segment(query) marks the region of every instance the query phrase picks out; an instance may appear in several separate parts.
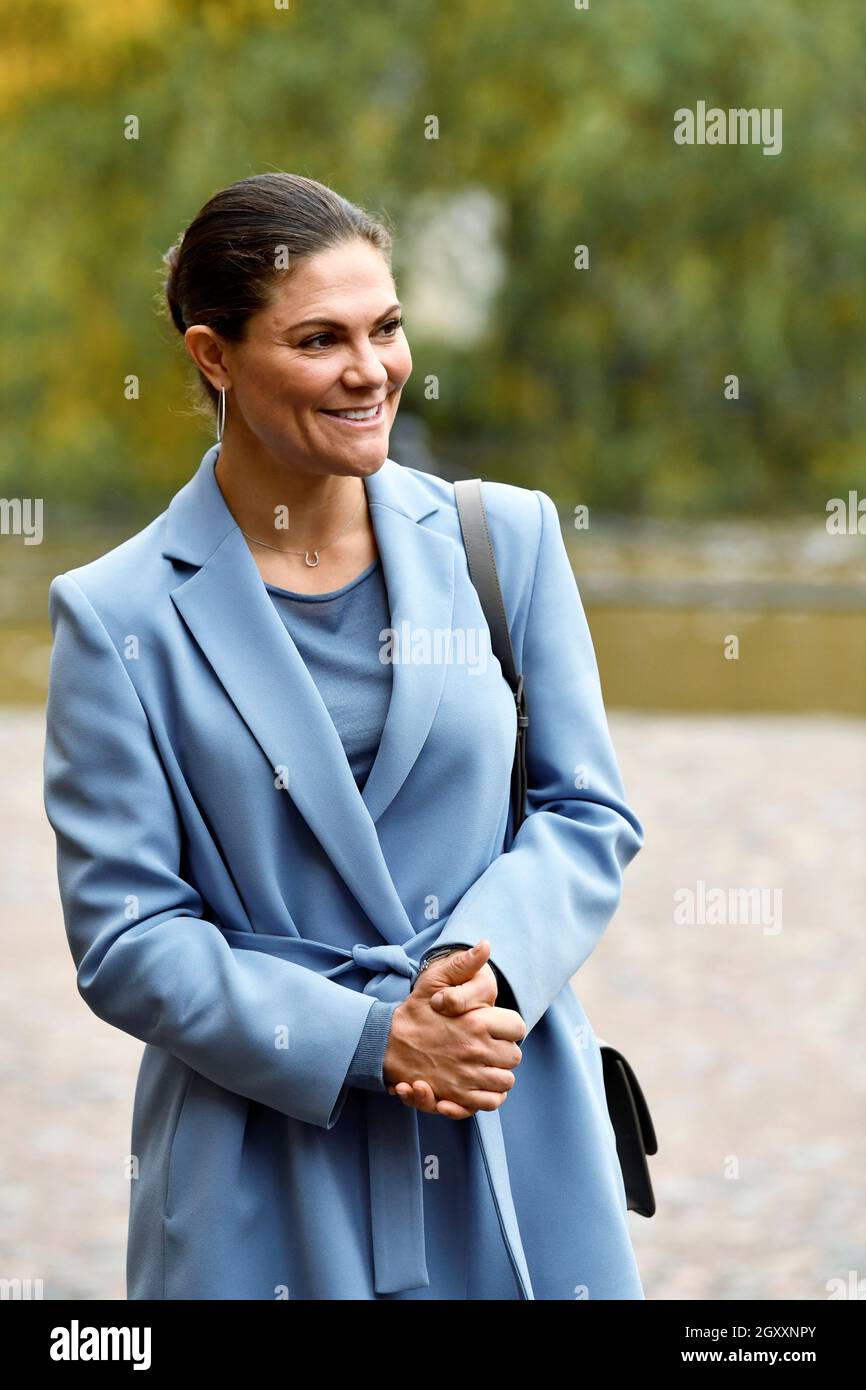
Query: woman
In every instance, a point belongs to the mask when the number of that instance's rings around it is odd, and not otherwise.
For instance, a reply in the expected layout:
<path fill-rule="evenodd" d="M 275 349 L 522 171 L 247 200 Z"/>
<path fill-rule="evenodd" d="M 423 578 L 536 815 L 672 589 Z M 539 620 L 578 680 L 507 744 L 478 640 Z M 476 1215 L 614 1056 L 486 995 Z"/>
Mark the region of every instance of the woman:
<path fill-rule="evenodd" d="M 389 431 L 412 364 L 391 273 L 389 231 L 324 186 L 302 177 L 273 173 L 242 180 L 212 198 L 168 255 L 167 304 L 218 418 L 219 438 L 161 516 L 115 550 L 52 580 L 48 601 L 54 637 L 47 709 L 44 804 L 57 838 L 60 894 L 80 992 L 95 1014 L 146 1043 L 134 1100 L 127 1289 L 129 1299 L 643 1299 L 629 1236 L 624 1187 L 606 1106 L 599 1045 L 569 982 L 597 943 L 619 900 L 623 870 L 642 845 L 642 826 L 627 805 L 607 728 L 593 647 L 551 499 L 544 492 L 485 482 L 485 499 L 517 661 L 526 678 L 529 711 L 527 818 L 512 841 L 509 790 L 517 720 L 512 694 L 483 640 L 488 631 L 467 567 L 451 485 L 387 458 Z"/>

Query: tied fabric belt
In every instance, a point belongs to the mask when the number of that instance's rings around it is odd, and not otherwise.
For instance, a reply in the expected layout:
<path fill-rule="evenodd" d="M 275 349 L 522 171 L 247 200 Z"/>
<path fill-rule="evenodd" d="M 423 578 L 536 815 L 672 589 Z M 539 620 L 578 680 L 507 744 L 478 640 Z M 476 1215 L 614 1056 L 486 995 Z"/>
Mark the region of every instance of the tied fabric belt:
<path fill-rule="evenodd" d="M 364 1091 L 367 1120 L 375 1292 L 388 1293 L 429 1286 L 425 1247 L 422 1166 L 417 1112 L 386 1092 Z M 404 1000 L 418 971 L 418 964 L 401 944 L 356 945 L 350 950 L 311 940 L 223 928 L 222 933 L 231 947 L 269 953 L 312 969 L 331 979 L 360 970 L 371 972 L 361 991 L 387 1003 Z M 534 1298 L 516 1220 L 498 1111 L 478 1112 L 472 1117 L 509 1256 L 525 1298 Z M 441 921 L 410 939 L 418 958 L 443 928 Z"/>

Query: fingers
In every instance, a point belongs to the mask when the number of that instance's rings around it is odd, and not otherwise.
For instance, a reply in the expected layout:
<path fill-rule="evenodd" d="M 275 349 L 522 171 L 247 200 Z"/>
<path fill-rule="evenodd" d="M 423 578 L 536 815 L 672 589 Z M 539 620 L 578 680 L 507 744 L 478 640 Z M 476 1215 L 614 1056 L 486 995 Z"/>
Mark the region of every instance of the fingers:
<path fill-rule="evenodd" d="M 427 1113 L 439 1113 L 448 1118 L 461 1119 L 469 1118 L 476 1112 L 460 1105 L 456 1102 L 443 1100 L 436 1102 L 432 1091 L 426 1083 L 416 1082 L 411 1086 L 407 1083 L 398 1083 L 398 1087 L 389 1087 L 389 1091 L 393 1094 L 399 1094 L 405 1105 L 410 1108 L 420 1108 L 427 1109 L 426 1103 L 422 1105 L 417 1105 L 416 1100 L 421 1094 L 420 1088 L 424 1088 L 428 1094 L 428 1099 L 433 1097 L 433 1108 Z"/>
<path fill-rule="evenodd" d="M 506 1098 L 515 1083 L 515 1078 L 510 1071 L 490 1067 L 483 1074 L 484 1089 L 473 1089 L 464 1093 L 463 1099 L 467 1101 L 470 1108 L 456 1100 L 443 1099 L 438 1101 L 429 1083 L 419 1079 L 412 1083 L 400 1082 L 388 1088 L 390 1094 L 396 1095 L 407 1108 L 414 1108 L 430 1114 L 440 1113 L 451 1118 L 467 1118 L 479 1109 L 490 1110 L 498 1108 Z"/>
<path fill-rule="evenodd" d="M 523 1052 L 516 1043 L 506 1040 L 488 1040 L 484 1046 L 484 1055 L 474 1057 L 472 1073 L 474 1081 L 481 1084 L 477 1089 L 494 1092 L 509 1091 L 515 1083 L 514 1069 L 522 1062 Z M 434 1092 L 427 1082 L 417 1080 L 413 1083 L 403 1081 L 387 1085 L 388 1094 L 396 1095 L 412 1104 L 415 1100 L 413 1086 L 424 1088 L 420 1094 L 423 1103 L 420 1107 L 432 1114 L 435 1106 L 429 1103 L 431 1096 L 435 1102 Z"/>
<path fill-rule="evenodd" d="M 449 987 L 469 981 L 489 959 L 490 949 L 490 942 L 483 938 L 473 949 L 456 951 L 432 962 L 418 975 L 413 992 L 420 997 L 428 998 L 440 988 Z"/>
<path fill-rule="evenodd" d="M 482 1023 L 491 1038 L 510 1041 L 516 1043 L 522 1042 L 526 1035 L 526 1025 L 520 1014 L 513 1010 L 500 1007 L 494 1005 L 475 1017 Z"/>
<path fill-rule="evenodd" d="M 474 1110 L 466 1109 L 455 1102 L 443 1100 L 437 1103 L 437 1112 L 448 1118 L 459 1119 L 470 1118 L 475 1112 Z"/>
<path fill-rule="evenodd" d="M 428 1001 L 435 1012 L 443 1016 L 455 1017 L 488 1005 L 488 1011 L 484 1017 L 484 1023 L 492 1037 L 520 1042 L 526 1035 L 525 1021 L 515 1010 L 503 1008 L 495 1004 L 496 992 L 495 977 L 483 970 L 470 981 L 451 986 L 440 986 L 431 996 Z M 492 991 L 488 983 L 491 977 L 493 984 Z"/>
<path fill-rule="evenodd" d="M 389 1093 L 398 1097 L 409 1108 L 423 1109 L 428 1113 L 435 1113 L 438 1104 L 434 1093 L 428 1083 L 419 1080 L 412 1083 L 404 1082 L 388 1087 Z"/>
<path fill-rule="evenodd" d="M 480 1007 L 491 1006 L 495 1003 L 497 992 L 496 978 L 491 968 L 485 965 L 468 981 L 449 986 L 441 986 L 430 999 L 431 1005 L 437 1013 L 448 1016 L 457 1016 Z"/>
<path fill-rule="evenodd" d="M 436 1113 L 436 1096 L 427 1082 L 421 1080 L 417 1080 L 412 1083 L 405 1082 L 397 1083 L 394 1092 L 408 1108 L 414 1108 L 429 1113 Z"/>
<path fill-rule="evenodd" d="M 452 1010 L 446 1000 L 441 1007 L 431 1002 L 431 1008 L 436 1012 L 465 1018 L 464 1045 L 472 1050 L 473 1059 L 492 1065 L 514 1067 L 523 1057 L 518 1043 L 526 1037 L 526 1025 L 520 1015 L 512 1010 L 498 1008 L 494 1005 Z M 448 996 L 456 991 L 446 990 L 443 995 Z M 457 990 L 464 990 L 467 986 L 460 986 Z"/>
<path fill-rule="evenodd" d="M 509 1076 L 522 1060 L 523 1054 L 516 1042 L 505 1040 L 490 1040 L 487 1046 L 483 1063 L 488 1067 L 501 1069 Z M 482 1079 L 486 1085 L 488 1078 L 486 1074 Z M 490 1089 L 495 1089 L 491 1085 Z"/>
<path fill-rule="evenodd" d="M 432 1091 L 426 1083 L 417 1081 L 410 1086 L 409 1083 L 400 1083 L 395 1087 L 388 1087 L 391 1094 L 398 1094 L 405 1106 L 422 1110 L 426 1113 L 438 1113 L 448 1118 L 459 1119 L 470 1118 L 478 1109 L 493 1110 L 499 1107 L 507 1097 L 507 1092 L 485 1092 L 477 1091 L 471 1093 L 475 1102 L 472 1108 L 467 1108 L 454 1101 L 442 1100 L 436 1102 Z"/>
<path fill-rule="evenodd" d="M 507 1098 L 508 1091 L 502 1092 L 473 1091 L 467 1094 L 471 1110 L 467 1110 L 456 1102 L 444 1100 L 438 1103 L 438 1112 L 453 1118 L 464 1118 L 478 1110 L 491 1111 L 499 1108 Z"/>

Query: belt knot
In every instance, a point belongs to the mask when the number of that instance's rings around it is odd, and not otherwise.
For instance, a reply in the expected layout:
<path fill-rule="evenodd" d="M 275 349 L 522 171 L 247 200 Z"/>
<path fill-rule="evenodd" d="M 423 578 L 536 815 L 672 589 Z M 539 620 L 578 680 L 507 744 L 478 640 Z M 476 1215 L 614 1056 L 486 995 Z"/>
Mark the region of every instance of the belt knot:
<path fill-rule="evenodd" d="M 411 983 L 418 972 L 418 966 L 407 953 L 404 947 L 398 944 L 386 944 L 371 946 L 359 943 L 352 947 L 352 956 L 355 964 L 372 973 L 370 978 L 364 985 L 363 992 L 374 995 L 378 999 L 384 1002 L 400 1001 L 407 997 Z"/>

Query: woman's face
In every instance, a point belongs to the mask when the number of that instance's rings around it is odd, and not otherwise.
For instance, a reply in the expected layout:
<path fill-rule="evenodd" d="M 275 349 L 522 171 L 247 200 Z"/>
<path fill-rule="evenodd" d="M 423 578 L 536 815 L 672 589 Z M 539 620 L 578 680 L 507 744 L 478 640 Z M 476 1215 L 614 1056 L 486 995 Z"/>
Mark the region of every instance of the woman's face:
<path fill-rule="evenodd" d="M 213 366 L 221 360 L 227 385 L 224 439 L 229 447 L 244 452 L 258 443 L 278 462 L 307 473 L 366 474 L 377 470 L 387 456 L 389 436 L 403 386 L 412 371 L 412 359 L 403 330 L 393 278 L 382 255 L 367 242 L 360 240 L 322 252 L 300 265 L 281 285 L 270 307 L 251 317 L 243 343 L 211 343 L 205 359 Z M 373 419 L 347 420 L 328 412 L 376 407 Z"/>

